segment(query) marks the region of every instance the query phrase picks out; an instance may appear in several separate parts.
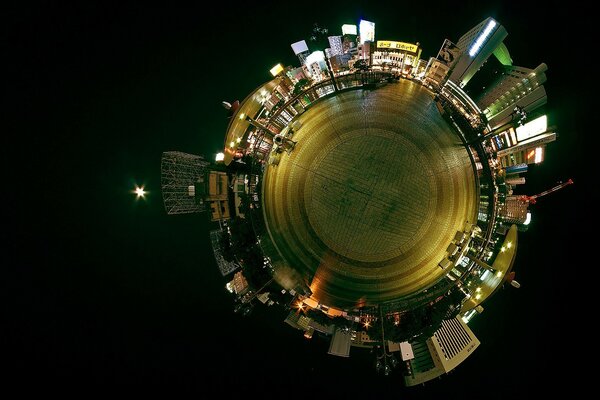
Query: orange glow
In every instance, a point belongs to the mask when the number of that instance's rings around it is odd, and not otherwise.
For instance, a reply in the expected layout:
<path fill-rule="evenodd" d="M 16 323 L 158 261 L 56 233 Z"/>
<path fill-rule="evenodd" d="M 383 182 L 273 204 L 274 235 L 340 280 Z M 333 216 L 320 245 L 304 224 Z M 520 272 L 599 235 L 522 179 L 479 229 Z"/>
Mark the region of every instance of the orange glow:
<path fill-rule="evenodd" d="M 527 157 L 528 159 L 533 157 L 535 154 L 535 150 L 531 150 L 527 155 Z"/>

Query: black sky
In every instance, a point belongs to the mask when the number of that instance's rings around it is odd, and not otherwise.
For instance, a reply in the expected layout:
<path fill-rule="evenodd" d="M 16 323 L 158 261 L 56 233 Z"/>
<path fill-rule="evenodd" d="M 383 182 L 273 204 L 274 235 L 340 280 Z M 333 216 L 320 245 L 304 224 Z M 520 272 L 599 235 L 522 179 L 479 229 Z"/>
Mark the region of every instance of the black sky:
<path fill-rule="evenodd" d="M 43 2 L 6 10 L 4 33 L 7 98 L 10 102 L 2 161 L 6 177 L 3 264 L 9 267 L 4 289 L 8 318 L 2 337 L 8 352 L 8 381 L 26 391 L 44 388 L 92 391 L 126 388 L 140 393 L 160 388 L 189 389 L 197 393 L 263 393 L 266 397 L 318 393 L 370 394 L 403 393 L 420 399 L 442 392 L 454 399 L 465 386 L 501 399 L 517 390 L 566 385 L 561 346 L 569 345 L 581 327 L 572 321 L 577 264 L 570 255 L 581 247 L 579 225 L 591 197 L 586 180 L 584 137 L 590 134 L 584 77 L 573 70 L 585 64 L 585 39 L 593 30 L 586 10 L 568 8 L 564 2 L 491 4 L 469 1 L 445 5 L 359 2 L 352 5 L 291 2 L 269 6 L 248 3 L 241 7 L 219 2 L 214 10 L 121 3 L 58 4 Z M 376 38 L 422 43 L 425 56 L 435 55 L 445 37 L 455 39 L 489 15 L 495 17 L 510 32 L 506 42 L 515 64 L 533 68 L 541 62 L 548 63 L 548 112 L 561 137 L 547 148 L 546 161 L 529 172 L 525 192 L 533 194 L 571 177 L 576 184 L 537 203 L 529 232 L 520 235 L 516 269 L 521 290 L 503 289 L 485 305 L 485 313 L 471 324 L 482 345 L 467 362 L 452 373 L 422 388 L 402 389 L 399 378 L 387 379 L 374 375 L 370 355 L 353 350 L 350 360 L 326 356 L 327 341 L 308 341 L 282 322 L 282 312 L 258 307 L 249 319 L 235 315 L 210 250 L 207 216 L 166 217 L 160 197 L 160 153 L 166 150 L 180 150 L 212 157 L 221 148 L 227 121 L 220 101 L 240 99 L 269 78 L 268 69 L 278 62 L 296 63 L 289 43 L 308 37 L 314 21 L 336 33 L 342 23 L 354 23 L 362 17 L 376 22 Z M 135 183 L 145 184 L 150 193 L 146 202 L 136 202 L 130 191 Z"/>

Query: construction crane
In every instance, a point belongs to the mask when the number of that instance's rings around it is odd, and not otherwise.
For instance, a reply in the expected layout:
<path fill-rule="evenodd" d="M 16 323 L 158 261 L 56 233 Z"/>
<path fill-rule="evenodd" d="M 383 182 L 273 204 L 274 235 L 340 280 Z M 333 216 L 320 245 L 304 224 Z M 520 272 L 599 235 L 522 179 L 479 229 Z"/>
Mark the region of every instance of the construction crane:
<path fill-rule="evenodd" d="M 524 195 L 519 199 L 524 202 L 528 202 L 530 204 L 535 204 L 537 200 L 536 199 L 540 197 L 544 196 L 561 189 L 565 187 L 574 183 L 572 179 L 570 179 L 564 183 L 560 183 L 554 187 L 548 190 L 542 192 L 538 194 L 531 196 Z"/>

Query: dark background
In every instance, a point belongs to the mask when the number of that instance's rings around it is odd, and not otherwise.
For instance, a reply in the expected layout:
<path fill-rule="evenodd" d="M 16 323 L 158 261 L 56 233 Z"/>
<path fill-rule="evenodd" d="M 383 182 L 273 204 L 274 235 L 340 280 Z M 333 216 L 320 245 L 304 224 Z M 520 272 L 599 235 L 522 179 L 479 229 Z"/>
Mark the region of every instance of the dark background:
<path fill-rule="evenodd" d="M 1 334 L 9 373 L 1 378 L 23 391 L 55 390 L 85 393 L 122 391 L 189 390 L 201 394 L 288 396 L 403 394 L 426 398 L 439 392 L 452 399 L 469 387 L 482 396 L 504 398 L 520 390 L 568 387 L 583 372 L 573 360 L 585 328 L 572 317 L 582 302 L 581 271 L 588 268 L 575 261 L 585 235 L 578 227 L 592 203 L 584 164 L 594 151 L 582 145 L 594 117 L 585 104 L 585 87 L 590 86 L 585 49 L 592 34 L 592 14 L 565 2 L 485 4 L 470 1 L 447 4 L 291 2 L 267 6 L 256 1 L 238 5 L 222 2 L 189 8 L 114 3 L 78 4 L 44 2 L 6 9 L 3 39 L 7 109 L 2 161 L 4 174 L 3 260 L 6 322 Z M 160 154 L 166 150 L 180 150 L 212 157 L 222 148 L 227 120 L 220 101 L 241 99 L 270 77 L 268 70 L 276 63 L 298 64 L 289 44 L 308 37 L 314 21 L 338 35 L 342 23 L 357 23 L 361 17 L 376 22 L 376 38 L 422 43 L 424 57 L 435 56 L 445 37 L 454 40 L 488 16 L 496 18 L 509 32 L 506 42 L 515 64 L 532 68 L 547 62 L 548 116 L 561 137 L 547 147 L 546 162 L 531 168 L 521 193 L 535 194 L 571 177 L 577 183 L 536 203 L 529 231 L 520 235 L 516 270 L 522 289 L 505 288 L 485 304 L 485 312 L 470 325 L 483 344 L 455 371 L 422 387 L 404 389 L 399 376 L 376 376 L 371 354 L 354 349 L 349 360 L 327 355 L 328 342 L 317 338 L 310 341 L 282 322 L 284 312 L 259 306 L 248 319 L 232 313 L 232 300 L 213 258 L 208 233 L 211 228 L 206 215 L 165 216 L 160 195 Z M 146 201 L 136 201 L 131 191 L 135 184 L 144 184 L 149 192 Z"/>

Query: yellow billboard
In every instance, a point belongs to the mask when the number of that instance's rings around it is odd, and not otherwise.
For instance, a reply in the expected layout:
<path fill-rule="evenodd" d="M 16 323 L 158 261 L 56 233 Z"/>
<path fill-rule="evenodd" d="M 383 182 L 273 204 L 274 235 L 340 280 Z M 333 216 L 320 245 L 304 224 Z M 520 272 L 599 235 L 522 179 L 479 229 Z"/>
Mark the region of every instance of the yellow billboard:
<path fill-rule="evenodd" d="M 270 73 L 274 76 L 276 76 L 285 69 L 283 67 L 280 63 L 274 66 L 274 67 L 270 69 Z"/>
<path fill-rule="evenodd" d="M 414 44 L 402 42 L 390 41 L 377 41 L 377 48 L 392 49 L 409 52 L 416 53 L 418 49 L 418 45 Z"/>

